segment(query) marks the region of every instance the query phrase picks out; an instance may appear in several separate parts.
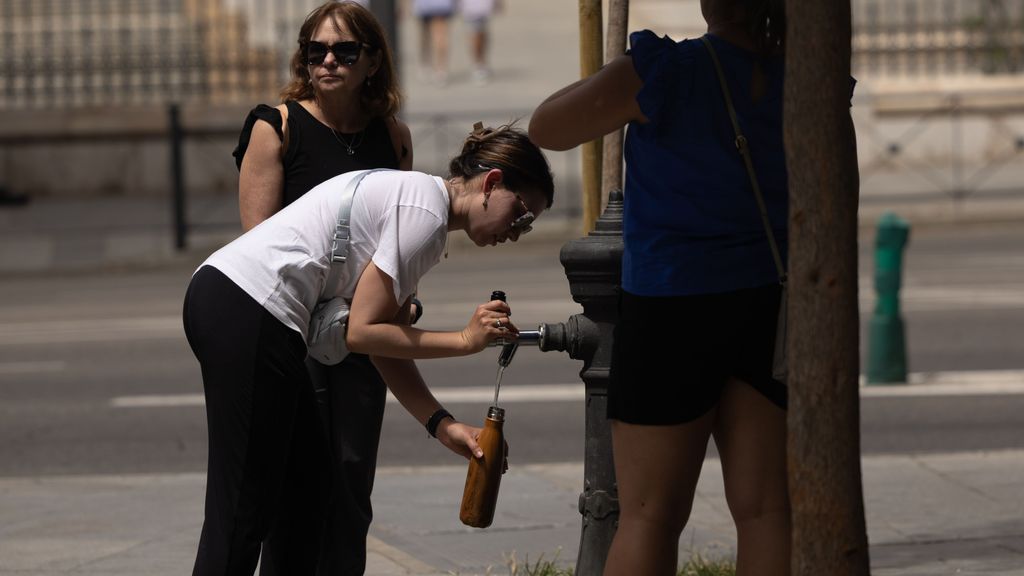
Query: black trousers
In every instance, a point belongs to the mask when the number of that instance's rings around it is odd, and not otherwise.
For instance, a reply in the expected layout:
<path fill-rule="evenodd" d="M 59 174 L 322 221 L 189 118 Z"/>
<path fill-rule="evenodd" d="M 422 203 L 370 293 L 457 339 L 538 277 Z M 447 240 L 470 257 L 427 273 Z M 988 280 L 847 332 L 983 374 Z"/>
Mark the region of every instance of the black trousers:
<path fill-rule="evenodd" d="M 373 514 L 371 501 L 381 429 L 386 400 L 386 385 L 367 355 L 351 354 L 342 362 L 332 367 L 307 358 L 307 366 L 316 391 L 322 418 L 329 435 L 331 451 L 331 494 L 317 574 L 321 576 L 360 576 L 364 574 L 366 562 L 366 540 Z"/>
<path fill-rule="evenodd" d="M 304 363 L 307 350 L 300 334 L 281 323 L 218 270 L 205 266 L 195 273 L 186 295 L 183 315 L 186 335 L 202 369 L 209 435 L 209 458 L 204 520 L 193 576 L 222 575 L 252 575 L 259 560 L 261 575 L 314 575 L 324 524 L 330 469 L 328 444 L 319 420 L 313 388 Z"/>

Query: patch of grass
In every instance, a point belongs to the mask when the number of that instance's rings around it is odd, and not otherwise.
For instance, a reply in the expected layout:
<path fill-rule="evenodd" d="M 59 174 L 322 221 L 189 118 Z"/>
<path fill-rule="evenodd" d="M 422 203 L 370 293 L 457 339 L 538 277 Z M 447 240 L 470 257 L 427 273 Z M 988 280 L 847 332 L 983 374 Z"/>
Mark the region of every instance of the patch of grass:
<path fill-rule="evenodd" d="M 509 576 L 574 576 L 573 569 L 560 567 L 556 563 L 562 549 L 558 548 L 553 560 L 545 560 L 543 554 L 536 561 L 531 564 L 527 555 L 521 566 L 515 556 L 514 552 L 505 556 L 505 564 L 509 571 Z"/>
<path fill-rule="evenodd" d="M 555 552 L 555 557 L 551 560 L 544 560 L 544 554 L 535 562 L 530 565 L 528 555 L 521 565 L 516 561 L 514 552 L 505 557 L 505 565 L 509 570 L 509 576 L 572 576 L 572 569 L 558 566 L 558 558 L 562 552 L 562 548 L 558 548 Z"/>
<path fill-rule="evenodd" d="M 505 556 L 505 565 L 508 569 L 508 576 L 574 576 L 573 568 L 561 567 L 556 563 L 561 550 L 559 549 L 552 560 L 545 560 L 543 555 L 531 564 L 527 556 L 521 564 L 516 558 L 514 552 Z M 732 560 L 706 558 L 699 554 L 694 554 L 680 569 L 677 576 L 736 576 L 735 565 Z"/>
<path fill-rule="evenodd" d="M 680 569 L 677 576 L 735 576 L 736 572 L 734 561 L 726 560 L 714 560 L 705 558 L 699 554 L 695 554 Z"/>

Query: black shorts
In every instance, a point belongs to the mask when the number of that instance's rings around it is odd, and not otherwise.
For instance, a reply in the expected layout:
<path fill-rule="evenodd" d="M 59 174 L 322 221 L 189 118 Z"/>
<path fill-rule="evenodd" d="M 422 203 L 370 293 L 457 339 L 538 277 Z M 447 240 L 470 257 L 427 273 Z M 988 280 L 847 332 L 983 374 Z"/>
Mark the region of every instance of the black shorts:
<path fill-rule="evenodd" d="M 780 286 L 774 285 L 725 293 L 664 297 L 643 297 L 622 291 L 619 303 L 619 320 L 615 328 L 608 396 L 607 417 L 632 424 L 667 425 L 688 422 L 701 417 L 717 404 L 725 384 L 731 376 L 748 383 L 781 408 L 787 408 L 787 390 L 785 385 L 771 378 Z"/>

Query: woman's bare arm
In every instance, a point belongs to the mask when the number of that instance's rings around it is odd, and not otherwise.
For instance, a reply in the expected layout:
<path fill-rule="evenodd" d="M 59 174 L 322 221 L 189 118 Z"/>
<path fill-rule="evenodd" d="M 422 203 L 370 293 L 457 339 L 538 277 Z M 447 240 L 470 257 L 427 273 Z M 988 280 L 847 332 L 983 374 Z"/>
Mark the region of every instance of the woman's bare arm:
<path fill-rule="evenodd" d="M 625 55 L 613 60 L 592 76 L 576 82 L 554 93 L 538 106 L 532 115 L 529 127 L 530 138 L 541 147 L 554 150 L 566 150 L 614 131 L 633 121 L 647 122 L 635 98 L 643 85 L 634 68 L 631 56 Z"/>
<path fill-rule="evenodd" d="M 253 126 L 249 144 L 241 163 L 239 179 L 239 206 L 241 223 L 244 231 L 248 231 L 280 210 L 283 205 L 283 191 L 284 173 L 282 157 L 283 153 L 283 143 L 274 128 L 265 121 L 256 121 Z"/>
<path fill-rule="evenodd" d="M 421 330 L 399 320 L 400 305 L 395 301 L 391 278 L 370 261 L 361 275 L 351 305 L 346 340 L 349 351 L 373 355 L 409 359 L 421 359 L 463 356 L 483 350 L 490 341 L 516 333 L 515 326 L 506 321 L 502 325 L 506 330 L 499 329 L 494 322 L 498 318 L 507 319 L 510 310 L 507 304 L 499 301 L 488 302 L 477 307 L 464 330 L 446 332 Z"/>

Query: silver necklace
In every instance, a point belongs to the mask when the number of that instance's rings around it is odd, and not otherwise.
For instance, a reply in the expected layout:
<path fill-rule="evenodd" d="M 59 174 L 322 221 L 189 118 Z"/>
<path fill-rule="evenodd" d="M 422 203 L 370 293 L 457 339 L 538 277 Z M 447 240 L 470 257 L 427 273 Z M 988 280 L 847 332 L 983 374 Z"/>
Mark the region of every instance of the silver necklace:
<path fill-rule="evenodd" d="M 365 129 L 360 131 L 353 135 L 350 141 L 343 140 L 339 134 L 332 128 L 329 128 L 337 141 L 345 148 L 348 155 L 354 155 L 355 149 L 359 147 L 363 141 Z"/>

